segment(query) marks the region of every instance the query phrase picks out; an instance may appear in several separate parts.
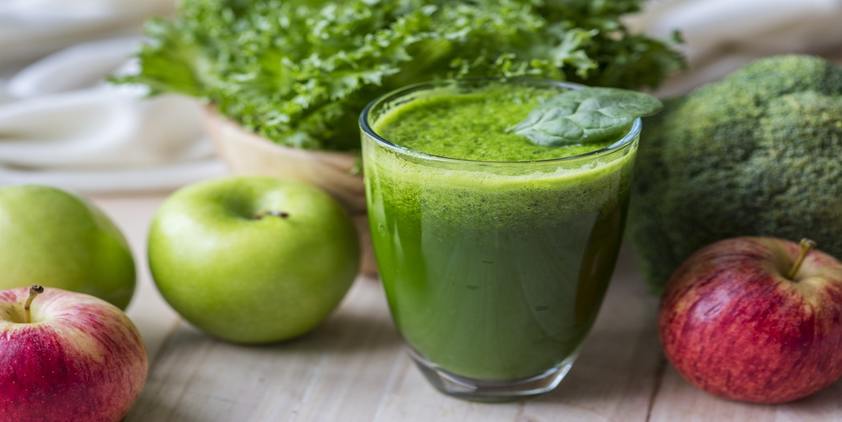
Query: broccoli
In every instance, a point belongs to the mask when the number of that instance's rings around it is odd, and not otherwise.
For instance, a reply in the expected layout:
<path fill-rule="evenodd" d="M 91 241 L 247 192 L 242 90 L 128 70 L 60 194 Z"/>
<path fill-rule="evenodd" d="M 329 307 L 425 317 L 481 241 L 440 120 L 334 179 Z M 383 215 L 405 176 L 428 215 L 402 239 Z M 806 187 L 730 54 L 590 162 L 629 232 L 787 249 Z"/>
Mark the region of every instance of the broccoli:
<path fill-rule="evenodd" d="M 629 223 L 630 235 L 635 245 L 644 275 L 658 292 L 676 267 L 698 248 L 720 239 L 743 235 L 773 236 L 794 240 L 805 237 L 815 240 L 824 251 L 842 259 L 842 69 L 816 57 L 788 55 L 759 60 L 717 82 L 700 88 L 684 97 L 667 102 L 666 111 L 647 121 L 640 147 Z"/>

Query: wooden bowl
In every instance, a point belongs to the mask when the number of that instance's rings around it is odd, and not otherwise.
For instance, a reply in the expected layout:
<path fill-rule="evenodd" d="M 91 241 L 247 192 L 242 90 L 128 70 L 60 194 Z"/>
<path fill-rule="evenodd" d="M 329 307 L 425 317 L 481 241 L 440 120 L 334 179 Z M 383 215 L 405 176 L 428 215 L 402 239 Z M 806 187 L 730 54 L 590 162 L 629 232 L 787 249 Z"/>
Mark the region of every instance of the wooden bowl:
<path fill-rule="evenodd" d="M 287 147 L 276 144 L 247 130 L 231 120 L 221 115 L 213 107 L 206 107 L 205 112 L 205 120 L 209 135 L 213 142 L 220 157 L 226 162 L 232 173 L 239 175 L 256 175 L 276 177 L 280 179 L 302 181 L 321 187 L 344 205 L 353 219 L 361 240 L 361 273 L 368 275 L 375 275 L 377 271 L 372 251 L 365 204 L 365 192 L 362 175 L 352 173 L 359 159 L 358 154 L 326 151 L 306 150 Z"/>

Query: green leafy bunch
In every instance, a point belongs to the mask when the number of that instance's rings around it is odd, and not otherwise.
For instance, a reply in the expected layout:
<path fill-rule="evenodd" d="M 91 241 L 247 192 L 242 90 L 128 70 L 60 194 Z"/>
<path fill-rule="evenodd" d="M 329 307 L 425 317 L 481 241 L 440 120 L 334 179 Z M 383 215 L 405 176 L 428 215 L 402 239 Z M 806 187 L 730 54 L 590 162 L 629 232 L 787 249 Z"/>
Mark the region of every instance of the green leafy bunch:
<path fill-rule="evenodd" d="M 667 74 L 683 65 L 680 56 L 665 42 L 630 33 L 619 18 L 638 9 L 641 0 L 600 1 L 566 0 L 348 0 L 335 2 L 316 0 L 183 0 L 176 19 L 151 21 L 145 30 L 149 40 L 138 54 L 140 65 L 136 73 L 117 79 L 121 82 L 147 85 L 153 93 L 173 92 L 201 98 L 241 125 L 275 142 L 296 147 L 341 150 L 358 149 L 357 116 L 366 103 L 381 94 L 406 84 L 442 78 L 535 76 L 606 86 L 630 88 L 656 86 Z"/>

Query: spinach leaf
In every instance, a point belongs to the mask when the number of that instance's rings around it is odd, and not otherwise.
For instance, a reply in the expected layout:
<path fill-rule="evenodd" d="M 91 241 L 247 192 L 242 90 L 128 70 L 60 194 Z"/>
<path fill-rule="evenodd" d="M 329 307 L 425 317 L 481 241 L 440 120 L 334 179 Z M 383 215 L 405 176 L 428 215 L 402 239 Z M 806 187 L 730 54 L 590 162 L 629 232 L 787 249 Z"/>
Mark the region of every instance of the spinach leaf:
<path fill-rule="evenodd" d="M 526 137 L 535 144 L 545 146 L 562 146 L 603 141 L 611 137 L 619 137 L 636 118 L 653 114 L 661 109 L 661 102 L 652 96 L 637 92 L 613 88 L 583 88 L 576 90 L 569 90 L 548 99 L 530 113 L 527 118 L 513 127 L 510 131 Z"/>

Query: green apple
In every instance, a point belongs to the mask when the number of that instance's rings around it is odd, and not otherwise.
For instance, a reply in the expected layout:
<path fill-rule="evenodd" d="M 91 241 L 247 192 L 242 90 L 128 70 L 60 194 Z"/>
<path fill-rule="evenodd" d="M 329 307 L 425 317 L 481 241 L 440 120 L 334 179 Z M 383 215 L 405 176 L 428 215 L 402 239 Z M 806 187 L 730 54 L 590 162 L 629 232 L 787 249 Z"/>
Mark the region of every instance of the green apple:
<path fill-rule="evenodd" d="M 153 220 L 148 239 L 149 263 L 154 280 L 167 302 L 189 322 L 211 335 L 229 341 L 241 343 L 269 343 L 293 338 L 312 330 L 335 308 L 347 292 L 357 274 L 359 263 L 359 244 L 353 223 L 340 205 L 326 193 L 309 185 L 263 177 L 235 177 L 204 182 L 183 188 L 166 200 Z"/>
<path fill-rule="evenodd" d="M 124 309 L 130 303 L 135 287 L 135 266 L 129 246 L 119 230 L 102 211 L 82 198 L 52 187 L 32 185 L 19 185 L 0 188 L 0 290 L 39 284 L 93 295 Z"/>

